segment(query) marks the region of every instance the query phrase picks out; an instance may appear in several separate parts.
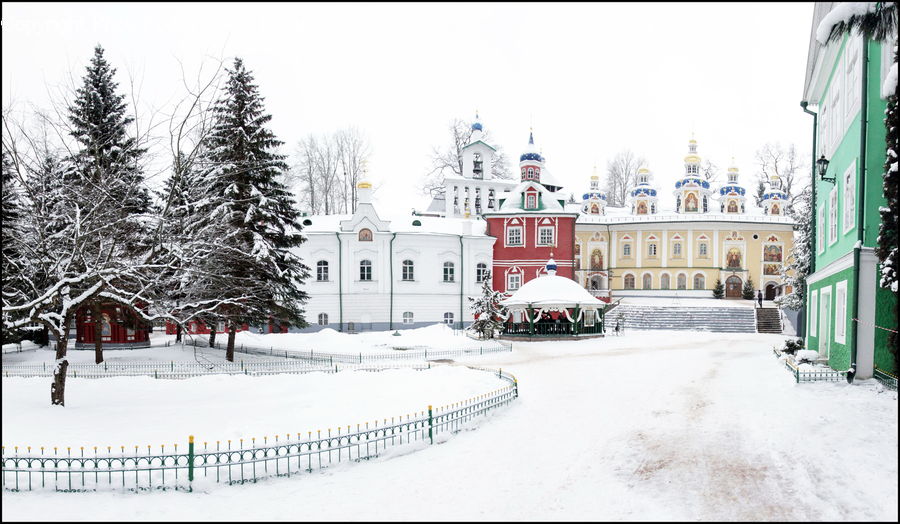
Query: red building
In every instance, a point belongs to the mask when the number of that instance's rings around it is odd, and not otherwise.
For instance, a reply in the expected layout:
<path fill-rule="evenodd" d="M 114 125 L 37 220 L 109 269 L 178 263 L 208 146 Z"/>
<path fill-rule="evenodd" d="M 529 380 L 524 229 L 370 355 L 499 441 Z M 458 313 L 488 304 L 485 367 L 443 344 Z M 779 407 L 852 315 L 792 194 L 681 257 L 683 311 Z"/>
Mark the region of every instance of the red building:
<path fill-rule="evenodd" d="M 576 211 L 566 211 L 564 199 L 540 183 L 545 160 L 535 147 L 532 134 L 526 151 L 520 156 L 520 169 L 521 183 L 511 190 L 501 201 L 497 211 L 483 213 L 487 224 L 486 233 L 497 238 L 494 248 L 492 275 L 492 285 L 495 290 L 503 292 L 513 292 L 525 283 L 546 272 L 546 261 L 554 257 L 558 262 L 557 275 L 574 279 L 574 256 Z"/>
<path fill-rule="evenodd" d="M 100 307 L 101 337 L 104 349 L 130 349 L 150 346 L 149 338 L 150 324 L 143 320 L 129 307 L 124 306 L 116 302 L 111 301 L 102 303 Z M 78 310 L 76 314 L 76 332 L 75 349 L 93 349 L 95 344 L 95 321 L 92 308 L 84 307 Z"/>

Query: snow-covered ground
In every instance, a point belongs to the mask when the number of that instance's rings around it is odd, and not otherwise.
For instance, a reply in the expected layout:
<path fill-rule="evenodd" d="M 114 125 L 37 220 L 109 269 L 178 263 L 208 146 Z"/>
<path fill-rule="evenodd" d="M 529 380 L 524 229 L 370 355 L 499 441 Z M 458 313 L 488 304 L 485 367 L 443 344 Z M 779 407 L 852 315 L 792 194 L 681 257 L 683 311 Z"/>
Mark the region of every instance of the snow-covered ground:
<path fill-rule="evenodd" d="M 376 372 L 346 370 L 335 374 L 317 372 L 301 375 L 279 375 L 259 377 L 240 375 L 217 375 L 170 381 L 144 377 L 118 377 L 99 379 L 68 379 L 66 390 L 66 407 L 61 409 L 49 405 L 49 378 L 2 378 L 2 441 L 4 446 L 59 447 L 125 446 L 129 450 L 135 445 L 185 445 L 192 433 L 198 442 L 257 437 L 302 433 L 305 437 L 307 432 L 363 423 L 427 410 L 429 404 L 437 406 L 461 401 L 508 385 L 493 374 L 464 367 L 435 364 L 430 370 L 394 369 Z"/>
<path fill-rule="evenodd" d="M 676 297 L 624 297 L 620 300 L 622 304 L 653 306 L 680 307 L 744 307 L 753 308 L 756 303 L 755 301 L 739 299 L 721 299 L 689 297 Z M 774 307 L 773 301 L 764 301 L 764 307 Z"/>
<path fill-rule="evenodd" d="M 473 358 L 471 362 L 511 371 L 519 378 L 519 400 L 479 421 L 477 430 L 463 432 L 446 442 L 412 453 L 337 467 L 288 479 L 272 479 L 253 485 L 217 487 L 203 493 L 156 492 L 133 494 L 3 493 L 2 519 L 169 520 L 455 520 L 898 520 L 898 428 L 897 393 L 884 391 L 876 382 L 798 384 L 773 356 L 771 348 L 785 339 L 779 335 L 652 331 L 630 332 L 624 336 L 567 342 L 515 342 L 513 352 Z M 380 392 L 370 385 L 354 390 L 359 399 Z M 7 402 L 4 390 L 4 440 L 7 445 Z M 37 401 L 47 401 L 45 380 Z M 272 400 L 288 395 L 276 387 Z M 225 416 L 218 421 L 226 427 L 231 424 Z"/>

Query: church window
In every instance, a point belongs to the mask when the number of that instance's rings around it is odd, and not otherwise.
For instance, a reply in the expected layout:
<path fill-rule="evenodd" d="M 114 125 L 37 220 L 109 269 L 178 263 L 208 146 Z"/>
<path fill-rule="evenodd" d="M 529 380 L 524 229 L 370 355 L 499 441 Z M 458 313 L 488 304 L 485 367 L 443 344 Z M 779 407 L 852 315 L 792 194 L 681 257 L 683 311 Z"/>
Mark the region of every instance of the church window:
<path fill-rule="evenodd" d="M 444 324 L 451 325 L 453 324 L 454 320 L 454 314 L 451 312 L 445 312 L 443 316 L 443 320 Z"/>
<path fill-rule="evenodd" d="M 443 265 L 443 282 L 454 282 L 454 264 L 451 262 L 445 262 Z"/>
<path fill-rule="evenodd" d="M 828 226 L 829 236 L 829 245 L 837 241 L 837 210 L 838 198 L 837 187 L 834 187 L 830 193 L 829 204 L 829 222 Z"/>
<path fill-rule="evenodd" d="M 673 256 L 678 257 L 680 257 L 682 252 L 682 247 L 680 242 L 675 242 L 673 245 Z"/>
<path fill-rule="evenodd" d="M 847 232 L 854 227 L 855 223 L 855 164 L 844 174 L 844 194 L 843 217 L 843 232 Z"/>
<path fill-rule="evenodd" d="M 520 287 L 521 283 L 521 275 L 518 273 L 512 273 L 507 275 L 507 290 L 512 291 L 516 290 Z"/>
<path fill-rule="evenodd" d="M 537 209 L 537 195 L 533 193 L 528 193 L 526 196 L 526 209 Z"/>
<path fill-rule="evenodd" d="M 404 260 L 402 263 L 402 281 L 414 281 L 414 262 L 411 260 Z"/>
<path fill-rule="evenodd" d="M 317 262 L 317 281 L 328 281 L 329 265 L 327 261 L 321 260 Z"/>
<path fill-rule="evenodd" d="M 698 172 L 698 165 L 688 165 L 687 168 L 687 173 L 690 174 L 697 174 Z"/>
<path fill-rule="evenodd" d="M 362 260 L 360 263 L 360 281 L 372 281 L 372 262 L 369 260 Z"/>
<path fill-rule="evenodd" d="M 404 324 L 413 324 L 414 320 L 414 316 L 413 312 L 407 311 L 408 312 L 404 312 L 402 316 L 402 320 Z"/>
<path fill-rule="evenodd" d="M 554 228 L 551 226 L 542 226 L 538 228 L 539 237 L 538 240 L 538 245 L 543 245 L 545 246 L 554 245 Z"/>
<path fill-rule="evenodd" d="M 319 313 L 317 321 L 318 321 L 318 325 L 327 326 L 328 324 L 328 314 L 326 313 Z"/>
<path fill-rule="evenodd" d="M 700 290 L 705 288 L 705 279 L 703 275 L 698 273 L 694 277 L 694 289 L 696 290 Z"/>
<path fill-rule="evenodd" d="M 702 210 L 704 213 L 708 212 L 709 208 L 708 202 L 708 198 L 707 196 L 703 196 L 702 201 Z"/>
<path fill-rule="evenodd" d="M 623 256 L 626 257 L 630 257 L 631 255 L 631 245 L 628 243 L 624 244 L 623 245 Z"/>
<path fill-rule="evenodd" d="M 359 231 L 358 236 L 358 240 L 362 242 L 368 241 L 369 242 L 373 240 L 373 235 L 371 229 L 364 228 Z"/>
<path fill-rule="evenodd" d="M 631 274 L 628 274 L 624 276 L 624 289 L 635 289 L 635 276 Z"/>
<path fill-rule="evenodd" d="M 708 246 L 706 242 L 701 242 L 700 241 L 698 250 L 699 252 L 699 256 L 705 258 L 707 255 Z"/>
<path fill-rule="evenodd" d="M 656 256 L 657 252 L 657 245 L 654 243 L 649 243 L 648 246 L 648 256 Z"/>
<path fill-rule="evenodd" d="M 476 282 L 481 283 L 485 281 L 488 273 L 487 264 L 483 263 L 478 263 L 476 266 Z"/>
<path fill-rule="evenodd" d="M 660 278 L 660 289 L 667 290 L 669 289 L 670 285 L 670 276 L 667 274 L 663 274 Z"/>
<path fill-rule="evenodd" d="M 527 172 L 528 174 L 528 179 L 533 179 L 534 177 L 534 169 L 532 168 L 528 168 Z"/>
<path fill-rule="evenodd" d="M 682 273 L 678 275 L 677 280 L 677 289 L 680 290 L 685 290 L 686 288 L 686 275 Z"/>
<path fill-rule="evenodd" d="M 507 240 L 506 244 L 510 246 L 522 246 L 522 226 L 509 226 L 507 229 Z"/>
<path fill-rule="evenodd" d="M 603 270 L 603 255 L 600 249 L 596 249 L 591 253 L 590 268 L 592 270 Z"/>
<path fill-rule="evenodd" d="M 652 288 L 652 278 L 651 274 L 647 273 L 643 275 L 642 282 L 642 289 L 648 290 Z"/>

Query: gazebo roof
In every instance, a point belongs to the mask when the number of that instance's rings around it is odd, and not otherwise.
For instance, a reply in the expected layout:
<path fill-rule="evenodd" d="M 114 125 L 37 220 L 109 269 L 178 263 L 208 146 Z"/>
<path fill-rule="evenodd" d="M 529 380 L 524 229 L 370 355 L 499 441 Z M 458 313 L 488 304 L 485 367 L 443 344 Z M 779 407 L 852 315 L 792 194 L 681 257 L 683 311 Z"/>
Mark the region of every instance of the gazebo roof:
<path fill-rule="evenodd" d="M 525 306 L 532 305 L 536 307 L 549 306 L 576 307 L 601 307 L 605 303 L 590 294 L 587 290 L 571 279 L 550 274 L 545 274 L 524 284 L 510 297 L 502 301 L 503 305 L 508 307 Z"/>

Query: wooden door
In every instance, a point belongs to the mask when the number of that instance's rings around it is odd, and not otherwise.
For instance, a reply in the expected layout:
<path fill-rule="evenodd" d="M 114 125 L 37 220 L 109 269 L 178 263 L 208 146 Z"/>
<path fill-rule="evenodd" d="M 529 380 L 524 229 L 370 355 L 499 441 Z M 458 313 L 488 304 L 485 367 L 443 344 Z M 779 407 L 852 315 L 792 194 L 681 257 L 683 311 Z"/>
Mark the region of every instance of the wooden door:
<path fill-rule="evenodd" d="M 726 298 L 741 298 L 742 286 L 742 281 L 739 277 L 735 276 L 730 276 L 726 281 Z"/>

